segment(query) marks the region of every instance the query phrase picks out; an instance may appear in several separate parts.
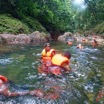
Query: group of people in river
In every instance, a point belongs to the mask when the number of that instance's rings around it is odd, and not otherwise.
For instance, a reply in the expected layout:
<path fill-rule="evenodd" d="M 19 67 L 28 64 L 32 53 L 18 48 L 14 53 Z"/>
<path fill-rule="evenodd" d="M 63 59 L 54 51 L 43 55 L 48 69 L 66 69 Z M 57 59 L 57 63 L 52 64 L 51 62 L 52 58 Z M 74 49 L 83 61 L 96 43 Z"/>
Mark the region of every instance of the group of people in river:
<path fill-rule="evenodd" d="M 41 65 L 40 63 L 38 67 L 38 72 L 42 74 L 51 74 L 56 76 L 60 75 L 64 72 L 70 72 L 71 70 L 69 65 L 70 63 L 71 53 L 68 51 L 67 51 L 62 54 L 60 54 L 56 53 L 56 50 L 55 49 L 51 49 L 50 44 L 51 43 L 45 43 L 44 46 L 44 48 L 41 54 L 41 58 L 40 61 Z M 5 96 L 19 96 L 28 94 L 33 95 L 40 97 L 44 96 L 43 95 L 43 93 L 39 90 L 28 91 L 20 92 L 11 92 L 9 89 L 9 88 L 6 83 L 10 82 L 9 81 L 5 76 L 0 75 L 0 94 L 4 95 Z M 99 44 L 98 43 L 94 37 L 92 44 L 93 47 L 95 47 Z M 83 49 L 84 47 L 84 45 L 83 47 L 81 43 L 77 45 L 76 48 Z M 72 42 L 67 42 L 68 45 L 72 45 L 74 43 Z"/>
<path fill-rule="evenodd" d="M 98 46 L 98 43 L 95 36 L 94 38 L 93 38 L 91 43 L 93 48 L 96 48 L 94 47 Z M 81 49 L 83 49 L 85 47 L 80 43 L 76 46 L 76 48 Z M 71 46 L 72 44 L 73 46 L 73 42 L 71 41 L 67 41 L 67 43 L 66 41 L 67 45 Z M 86 39 L 82 39 L 82 41 L 80 42 L 84 43 L 85 43 Z"/>
<path fill-rule="evenodd" d="M 42 52 L 40 63 L 41 61 L 41 63 L 38 68 L 38 72 L 42 74 L 44 73 L 45 74 L 52 74 L 57 76 L 63 73 L 64 72 L 70 72 L 70 68 L 69 66 L 70 60 L 69 60 L 71 57 L 71 53 L 68 51 L 67 51 L 62 54 L 57 54 L 55 50 L 53 49 L 51 49 L 50 44 L 51 43 L 45 43 L 44 48 Z M 10 97 L 11 96 L 19 96 L 28 94 L 30 95 L 34 95 L 38 97 L 43 97 L 43 92 L 39 90 L 28 91 L 18 92 L 13 92 L 9 90 L 9 86 L 6 84 L 10 82 L 9 81 L 5 76 L 0 75 L 0 94 L 6 96 Z"/>
<path fill-rule="evenodd" d="M 39 73 L 51 74 L 58 75 L 59 75 L 63 72 L 71 71 L 70 70 L 69 65 L 70 61 L 69 60 L 71 57 L 71 53 L 68 51 L 67 51 L 62 54 L 57 54 L 55 50 L 50 48 L 50 44 L 48 43 L 47 42 L 44 46 L 44 50 L 42 52 L 41 60 L 41 64 L 38 68 Z"/>

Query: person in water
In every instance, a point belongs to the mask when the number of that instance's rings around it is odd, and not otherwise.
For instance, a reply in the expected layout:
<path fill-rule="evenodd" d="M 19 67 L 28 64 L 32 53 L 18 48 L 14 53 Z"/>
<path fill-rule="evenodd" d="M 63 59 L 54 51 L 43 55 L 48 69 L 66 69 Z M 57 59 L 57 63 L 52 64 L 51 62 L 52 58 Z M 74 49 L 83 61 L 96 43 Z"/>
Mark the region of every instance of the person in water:
<path fill-rule="evenodd" d="M 44 73 L 48 73 L 56 75 L 60 75 L 62 72 L 66 72 L 71 70 L 69 66 L 70 62 L 70 60 L 69 60 L 71 57 L 71 53 L 68 51 L 67 51 L 62 54 L 56 54 L 52 57 L 51 61 L 51 65 L 48 67 L 40 67 L 40 70 L 43 70 L 43 74 Z M 45 71 L 44 70 L 47 70 L 47 72 Z"/>
<path fill-rule="evenodd" d="M 74 42 L 68 41 L 67 40 L 67 45 L 71 46 L 73 43 Z"/>
<path fill-rule="evenodd" d="M 68 51 L 67 51 L 62 54 L 55 54 L 52 58 L 52 65 L 53 66 L 49 67 L 50 72 L 53 74 L 58 75 L 62 73 L 62 72 L 66 72 L 69 71 L 67 72 L 71 71 L 70 67 L 69 67 L 71 55 L 72 54 Z"/>
<path fill-rule="evenodd" d="M 40 70 L 41 68 L 45 71 L 48 71 L 46 70 L 48 66 L 49 67 L 51 64 L 51 60 L 54 55 L 55 55 L 56 51 L 55 50 L 50 48 L 50 43 L 45 43 L 44 46 L 44 48 L 41 55 L 41 62 L 40 60 L 41 64 L 41 65 L 38 66 L 38 71 L 40 74 L 42 70 Z"/>
<path fill-rule="evenodd" d="M 9 83 L 8 79 L 5 77 L 1 75 L 0 76 L 0 94 L 6 96 L 10 97 L 17 96 L 22 96 L 27 94 L 32 95 L 34 95 L 38 97 L 43 97 L 43 92 L 42 91 L 37 89 L 38 90 L 28 91 L 30 90 L 26 91 L 18 92 L 14 92 L 10 91 L 9 87 L 8 87 L 7 83 Z"/>
<path fill-rule="evenodd" d="M 47 60 L 50 59 L 48 60 L 52 59 L 52 58 L 55 54 L 55 50 L 50 48 L 50 43 L 45 43 L 44 45 L 44 49 L 43 49 L 41 58 L 44 60 Z"/>
<path fill-rule="evenodd" d="M 8 86 L 7 85 L 9 82 L 7 78 L 1 75 L 0 76 L 0 95 L 5 95 L 3 96 L 7 97 L 22 96 L 27 94 L 41 98 L 47 99 L 51 99 L 54 100 L 58 99 L 61 92 L 58 91 L 61 90 L 61 86 L 59 90 L 58 88 L 60 87 L 55 86 L 51 86 L 49 89 L 45 90 L 40 89 L 29 91 L 22 91 L 21 93 L 19 92 L 12 92 L 10 91 Z"/>
<path fill-rule="evenodd" d="M 76 47 L 80 49 L 83 49 L 84 47 L 84 45 L 83 47 L 81 43 L 76 46 Z"/>
<path fill-rule="evenodd" d="M 92 45 L 95 49 L 96 46 L 98 46 L 98 41 L 97 43 L 96 39 L 93 39 Z"/>
<path fill-rule="evenodd" d="M 9 88 L 6 83 L 8 83 L 8 82 L 7 78 L 1 75 L 0 76 L 0 94 L 7 96 L 16 96 L 28 94 L 30 92 L 19 93 L 21 92 L 11 92 L 9 89 Z"/>

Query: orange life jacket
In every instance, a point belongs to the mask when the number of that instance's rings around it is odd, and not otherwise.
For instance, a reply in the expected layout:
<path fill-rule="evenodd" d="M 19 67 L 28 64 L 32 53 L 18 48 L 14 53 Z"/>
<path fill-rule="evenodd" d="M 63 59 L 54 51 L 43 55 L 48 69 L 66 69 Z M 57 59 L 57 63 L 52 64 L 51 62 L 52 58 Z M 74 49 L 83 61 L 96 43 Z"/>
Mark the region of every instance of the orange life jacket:
<path fill-rule="evenodd" d="M 52 52 L 56 52 L 55 51 L 54 49 L 50 49 L 50 51 L 48 52 L 45 51 L 45 48 L 42 52 L 42 59 L 45 60 L 51 60 L 52 56 Z"/>
<path fill-rule="evenodd" d="M 65 57 L 60 54 L 57 54 L 53 56 L 52 59 L 52 64 L 55 65 L 61 66 L 63 63 L 69 64 L 69 59 Z"/>
<path fill-rule="evenodd" d="M 3 82 L 7 82 L 9 80 L 7 78 L 1 75 L 0 74 L 0 78 Z"/>

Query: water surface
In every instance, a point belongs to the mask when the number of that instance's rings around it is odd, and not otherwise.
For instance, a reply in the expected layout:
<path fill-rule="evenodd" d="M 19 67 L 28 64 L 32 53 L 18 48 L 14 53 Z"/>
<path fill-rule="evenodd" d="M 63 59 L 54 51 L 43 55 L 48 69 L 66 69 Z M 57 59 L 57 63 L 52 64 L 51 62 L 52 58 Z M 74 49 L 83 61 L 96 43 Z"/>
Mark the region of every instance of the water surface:
<path fill-rule="evenodd" d="M 45 76 L 39 75 L 37 71 L 37 67 L 39 63 L 39 59 L 41 55 L 41 51 L 43 50 L 43 45 L 36 46 L 30 45 L 11 45 L 1 46 L 0 55 L 0 74 L 6 76 L 12 82 L 11 87 L 10 89 L 14 91 L 23 91 L 28 90 L 41 89 L 44 91 L 50 91 L 53 87 L 57 87 L 58 88 L 59 98 L 55 100 L 51 99 L 39 98 L 35 96 L 25 95 L 26 96 L 10 97 L 11 98 L 4 97 L 0 97 L 0 104 L 94 104 L 98 103 L 99 104 L 103 104 L 104 102 L 104 95 L 97 103 L 96 101 L 97 95 L 100 90 L 104 88 L 104 56 L 104 48 L 101 46 L 94 48 L 90 46 L 86 45 L 85 45 L 83 50 L 80 50 L 76 48 L 76 44 L 72 46 L 71 47 L 65 44 L 55 42 L 54 44 L 53 42 L 51 47 L 55 49 L 57 53 L 60 53 L 66 51 L 70 51 L 72 55 L 70 62 L 70 66 L 73 71 L 70 73 L 66 73 L 58 77 L 49 75 Z"/>

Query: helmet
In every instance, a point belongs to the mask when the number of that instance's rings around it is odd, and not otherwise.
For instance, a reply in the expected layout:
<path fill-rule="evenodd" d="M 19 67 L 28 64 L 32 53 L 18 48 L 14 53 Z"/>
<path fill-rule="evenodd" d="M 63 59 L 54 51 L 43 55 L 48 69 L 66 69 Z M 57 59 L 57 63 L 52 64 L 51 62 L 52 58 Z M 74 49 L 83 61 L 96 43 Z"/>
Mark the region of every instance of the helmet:
<path fill-rule="evenodd" d="M 7 82 L 9 80 L 7 78 L 1 75 L 0 74 L 0 78 L 3 82 Z"/>

